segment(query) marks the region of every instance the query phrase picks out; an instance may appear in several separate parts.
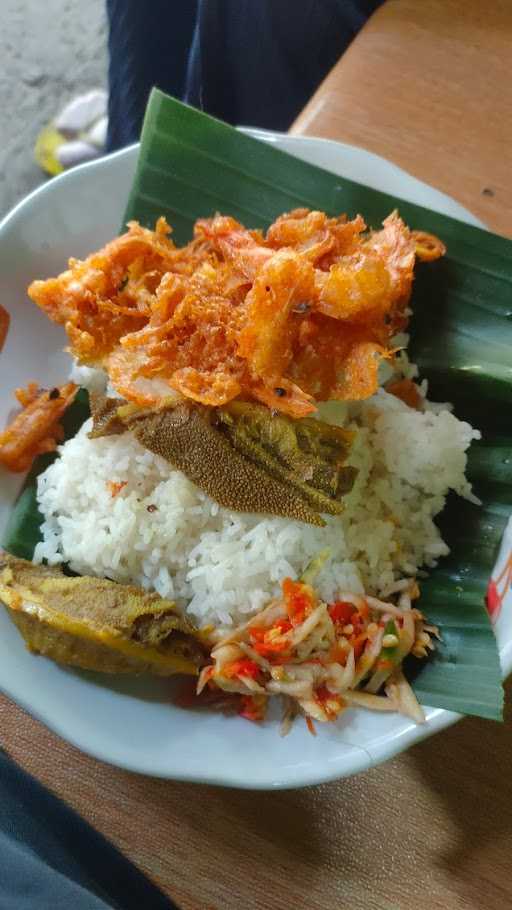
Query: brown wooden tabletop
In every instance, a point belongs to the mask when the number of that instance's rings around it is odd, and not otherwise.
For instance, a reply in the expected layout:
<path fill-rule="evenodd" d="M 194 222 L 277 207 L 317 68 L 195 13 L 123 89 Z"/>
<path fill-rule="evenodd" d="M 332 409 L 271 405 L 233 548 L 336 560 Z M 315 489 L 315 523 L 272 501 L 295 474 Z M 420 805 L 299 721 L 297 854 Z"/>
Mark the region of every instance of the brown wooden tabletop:
<path fill-rule="evenodd" d="M 185 910 L 414 910 L 421 908 L 504 910 L 512 905 L 512 726 L 468 719 L 380 767 L 344 781 L 300 791 L 253 793 L 172 783 L 126 773 L 78 753 L 5 698 L 0 698 L 0 742 L 13 757 L 108 836 Z M 454 196 L 497 231 L 512 234 L 512 185 L 510 181 L 512 138 L 512 80 L 509 75 L 512 46 L 512 2 L 472 0 L 389 0 L 365 27 L 294 125 L 293 131 L 339 139 L 369 148 Z"/>
<path fill-rule="evenodd" d="M 369 149 L 457 199 L 495 231 L 512 237 L 512 3 L 508 0 L 387 0 L 363 29 L 294 123 L 291 132 L 334 138 Z"/>

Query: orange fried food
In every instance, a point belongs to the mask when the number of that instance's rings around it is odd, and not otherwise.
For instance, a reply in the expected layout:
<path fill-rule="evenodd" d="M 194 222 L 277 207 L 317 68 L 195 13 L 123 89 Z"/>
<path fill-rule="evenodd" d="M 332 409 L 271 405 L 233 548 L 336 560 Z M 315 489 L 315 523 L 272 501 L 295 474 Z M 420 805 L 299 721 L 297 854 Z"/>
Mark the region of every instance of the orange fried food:
<path fill-rule="evenodd" d="M 206 240 L 211 246 L 212 250 L 233 266 L 239 273 L 250 281 L 254 280 L 259 268 L 272 256 L 272 251 L 266 247 L 261 231 L 249 231 L 241 225 L 233 218 L 229 216 L 216 215 L 213 219 L 200 219 L 195 223 L 194 235 L 197 240 Z"/>
<path fill-rule="evenodd" d="M 338 218 L 330 218 L 324 213 L 303 208 L 294 210 L 279 217 L 269 228 L 266 235 L 267 243 L 274 248 L 289 247 L 302 254 L 323 270 L 327 270 L 337 258 L 354 251 L 359 241 L 359 236 L 366 228 L 363 218 L 359 215 L 350 222 L 344 215 Z"/>
<path fill-rule="evenodd" d="M 411 231 L 415 244 L 416 257 L 421 261 L 432 261 L 442 256 L 446 253 L 446 248 L 440 239 L 433 234 L 417 230 Z"/>
<path fill-rule="evenodd" d="M 69 270 L 57 278 L 31 284 L 29 296 L 67 330 L 72 352 L 80 362 L 104 366 L 120 395 L 144 407 L 159 407 L 182 396 L 210 406 L 223 405 L 236 397 L 261 401 L 271 408 L 299 418 L 315 410 L 317 401 L 333 398 L 356 399 L 368 397 L 376 390 L 379 361 L 392 355 L 392 337 L 406 325 L 416 255 L 429 259 L 444 252 L 439 240 L 410 232 L 395 211 L 386 219 L 380 231 L 368 232 L 361 216 L 330 218 L 324 212 L 296 209 L 279 217 L 266 232 L 248 229 L 228 215 L 197 220 L 192 242 L 178 249 L 168 237 L 170 229 L 162 218 L 153 232 L 131 222 L 126 233 L 83 262 L 71 260 Z"/>
<path fill-rule="evenodd" d="M 287 248 L 275 252 L 259 270 L 245 299 L 244 323 L 238 337 L 238 353 L 246 360 L 254 377 L 265 377 L 275 385 L 279 385 L 279 379 L 286 374 L 293 356 L 293 346 L 300 330 L 300 310 L 305 301 L 308 306 L 315 295 L 314 269 L 307 259 Z M 298 314 L 293 312 L 298 308 Z"/>
<path fill-rule="evenodd" d="M 1 304 L 0 306 L 0 353 L 2 349 L 3 349 L 7 335 L 10 323 L 10 315 Z"/>
<path fill-rule="evenodd" d="M 0 463 L 13 472 L 22 472 L 28 469 L 36 455 L 54 451 L 59 441 L 63 441 L 63 431 L 59 421 L 67 408 L 72 403 L 78 387 L 72 383 L 48 391 L 39 389 L 37 383 L 31 382 L 26 389 L 16 389 L 16 396 L 23 409 L 0 435 Z"/>
<path fill-rule="evenodd" d="M 29 287 L 29 296 L 54 321 L 63 325 L 68 335 L 73 352 L 82 363 L 97 363 L 116 346 L 122 336 L 142 328 L 147 322 L 151 314 L 154 292 L 167 272 L 183 265 L 179 251 L 167 236 L 170 229 L 162 217 L 157 223 L 155 231 L 147 230 L 131 222 L 126 233 L 83 261 L 70 259 L 69 269 L 56 278 L 45 281 L 34 281 Z"/>
<path fill-rule="evenodd" d="M 404 378 L 386 384 L 386 391 L 398 398 L 411 408 L 417 410 L 422 410 L 424 407 L 424 400 L 420 392 L 416 383 L 409 379 Z"/>

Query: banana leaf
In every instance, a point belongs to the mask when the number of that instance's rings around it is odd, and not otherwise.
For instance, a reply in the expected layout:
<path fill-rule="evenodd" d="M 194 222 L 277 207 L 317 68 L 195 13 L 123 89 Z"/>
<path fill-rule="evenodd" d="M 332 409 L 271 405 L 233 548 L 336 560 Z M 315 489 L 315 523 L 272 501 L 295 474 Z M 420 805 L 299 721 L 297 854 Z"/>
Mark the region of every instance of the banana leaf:
<path fill-rule="evenodd" d="M 483 503 L 482 508 L 453 498 L 439 522 L 452 552 L 422 585 L 421 609 L 441 629 L 442 641 L 432 659 L 409 667 L 421 703 L 490 718 L 501 719 L 503 695 L 497 645 L 485 606 L 486 588 L 512 502 L 512 479 L 509 467 L 512 450 L 512 243 L 506 239 L 340 177 L 299 160 L 154 90 L 147 108 L 136 175 L 124 219 L 135 219 L 150 227 L 160 215 L 166 215 L 178 244 L 189 240 L 195 219 L 219 212 L 232 215 L 250 227 L 265 227 L 284 211 L 301 205 L 333 213 L 361 214 L 374 227 L 396 206 L 409 226 L 441 235 L 449 250 L 444 260 L 418 268 L 413 297 L 412 354 L 430 383 L 430 397 L 455 403 L 457 415 L 481 429 L 484 440 L 471 448 L 469 474 Z M 22 556 L 23 536 L 31 525 L 27 509 L 23 526 L 18 522 L 17 543 L 7 535 L 4 547 Z M 32 511 L 32 531 L 39 528 L 37 513 Z"/>

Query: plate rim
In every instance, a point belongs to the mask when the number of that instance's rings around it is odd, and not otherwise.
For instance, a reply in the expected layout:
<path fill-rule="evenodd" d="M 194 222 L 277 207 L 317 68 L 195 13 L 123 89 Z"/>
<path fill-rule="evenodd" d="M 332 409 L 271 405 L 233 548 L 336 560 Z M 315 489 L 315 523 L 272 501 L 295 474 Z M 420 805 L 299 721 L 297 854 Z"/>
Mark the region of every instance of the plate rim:
<path fill-rule="evenodd" d="M 295 788 L 328 782 L 361 772 L 399 754 L 412 745 L 423 740 L 457 722 L 462 715 L 441 708 L 429 709 L 429 717 L 425 724 L 412 727 L 373 747 L 371 752 L 353 743 L 359 754 L 353 754 L 350 769 L 336 767 L 336 761 L 320 775 L 312 769 L 286 779 L 276 776 L 274 780 L 249 779 L 240 772 L 239 779 L 232 773 L 224 776 L 220 770 L 212 770 L 202 775 L 182 769 L 174 769 L 164 772 L 110 756 L 98 748 L 92 748 L 64 724 L 59 723 L 59 718 L 36 708 L 20 693 L 0 682 L 0 690 L 53 732 L 85 753 L 108 763 L 126 770 L 179 781 L 202 783 L 245 789 L 264 790 Z M 16 204 L 0 221 L 0 244 L 6 230 L 15 226 L 18 219 L 26 217 L 32 205 L 50 194 L 61 192 L 64 187 L 80 181 L 96 170 L 115 166 L 117 162 L 135 158 L 139 147 L 138 142 L 112 153 L 82 164 L 38 186 Z M 284 139 L 293 146 L 329 146 L 334 152 L 342 148 L 353 154 L 363 154 L 394 172 L 401 179 L 406 178 L 433 193 L 437 199 L 445 199 L 456 206 L 461 218 L 487 230 L 485 225 L 457 201 L 404 170 L 393 162 L 369 150 L 332 139 L 290 134 L 244 127 L 243 132 L 263 141 L 278 142 Z M 512 639 L 501 651 L 502 664 L 509 669 L 512 662 Z M 402 198 L 408 199 L 407 191 Z"/>

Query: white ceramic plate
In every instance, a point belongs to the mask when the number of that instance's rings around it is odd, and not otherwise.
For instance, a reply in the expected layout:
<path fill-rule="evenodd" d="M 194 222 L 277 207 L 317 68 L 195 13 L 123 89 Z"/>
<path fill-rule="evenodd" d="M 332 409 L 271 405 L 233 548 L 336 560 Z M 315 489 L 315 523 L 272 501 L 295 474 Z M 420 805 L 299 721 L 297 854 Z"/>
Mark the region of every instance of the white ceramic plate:
<path fill-rule="evenodd" d="M 350 775 L 376 764 L 456 721 L 457 714 L 438 709 L 427 709 L 427 723 L 420 727 L 399 716 L 374 714 L 360 710 L 347 712 L 337 724 L 319 726 L 317 737 L 310 736 L 304 723 L 296 723 L 287 738 L 279 737 L 275 721 L 259 727 L 242 719 L 182 710 L 171 704 L 168 683 L 81 673 L 61 668 L 44 658 L 31 656 L 4 611 L 0 610 L 0 688 L 49 727 L 87 753 L 127 769 L 172 779 L 198 781 L 248 788 L 271 788 L 304 786 Z M 25 291 L 31 279 L 53 275 L 63 269 L 69 256 L 85 256 L 118 232 L 138 153 L 135 146 L 96 162 L 85 165 L 47 183 L 21 202 L 0 225 L 1 302 L 11 312 L 12 324 L 0 361 L 0 426 L 4 425 L 13 404 L 11 389 L 34 377 L 48 386 L 63 380 L 70 366 L 62 350 L 65 336 L 28 301 Z M 367 151 L 336 142 L 253 131 L 253 135 L 334 172 L 474 224 L 479 222 L 456 202 Z M 504 672 L 512 669 L 512 605 L 510 596 L 497 622 L 497 632 Z M 0 535 L 20 484 L 4 473 L 0 472 Z"/>

